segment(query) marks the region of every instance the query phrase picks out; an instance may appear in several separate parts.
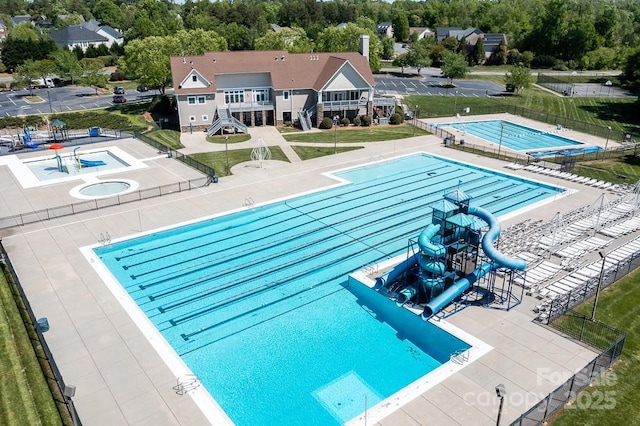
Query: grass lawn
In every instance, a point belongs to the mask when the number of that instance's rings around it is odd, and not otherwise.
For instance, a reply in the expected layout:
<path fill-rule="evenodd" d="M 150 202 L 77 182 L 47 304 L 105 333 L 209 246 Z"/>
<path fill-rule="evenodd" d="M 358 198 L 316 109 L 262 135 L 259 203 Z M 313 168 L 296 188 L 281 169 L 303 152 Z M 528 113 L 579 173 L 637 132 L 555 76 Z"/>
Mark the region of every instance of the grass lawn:
<path fill-rule="evenodd" d="M 634 184 L 640 180 L 640 158 L 629 155 L 624 157 L 614 158 L 606 158 L 603 160 L 596 160 L 577 163 L 573 172 L 580 175 L 615 183 L 621 183 Z"/>
<path fill-rule="evenodd" d="M 2 272 L 0 279 L 0 375 L 0 425 L 59 425 L 63 424 L 55 402 L 42 370 L 19 311 L 9 287 Z"/>
<path fill-rule="evenodd" d="M 289 133 L 282 135 L 289 142 L 328 143 L 335 143 L 337 138 L 337 143 L 359 143 L 383 141 L 406 138 L 416 136 L 426 135 L 430 133 L 406 124 L 400 125 L 392 125 L 365 127 L 352 127 L 324 130 L 320 132 L 311 132 Z"/>
<path fill-rule="evenodd" d="M 306 146 L 297 146 L 293 145 L 292 148 L 298 155 L 302 160 L 306 160 L 325 156 L 334 154 L 335 153 L 341 153 L 350 151 L 355 150 L 362 149 L 364 148 L 360 146 L 346 147 L 337 147 L 335 151 L 333 147 Z"/>
<path fill-rule="evenodd" d="M 207 136 L 206 138 L 207 142 L 213 143 L 224 144 L 226 143 L 231 144 L 237 143 L 244 142 L 251 139 L 251 135 L 247 134 L 239 133 L 240 134 L 228 135 L 223 135 Z"/>
<path fill-rule="evenodd" d="M 194 159 L 213 168 L 218 176 L 227 176 L 231 174 L 227 167 L 227 153 L 223 151 L 219 152 L 214 152 L 198 153 L 190 155 Z M 251 148 L 245 149 L 228 150 L 229 169 L 235 165 L 241 163 L 251 161 Z M 273 146 L 269 147 L 271 152 L 271 160 L 276 160 L 288 162 L 288 158 L 286 156 L 278 146 Z"/>
<path fill-rule="evenodd" d="M 640 286 L 640 270 L 636 270 L 602 292 L 599 297 L 596 314 L 596 319 L 627 333 L 622 359 L 611 372 L 599 383 L 585 391 L 570 408 L 566 409 L 553 420 L 554 426 L 594 425 L 640 425 L 640 417 L 638 413 L 637 402 L 640 398 Z M 593 298 L 578 307 L 577 312 L 590 317 L 593 304 Z M 607 403 L 612 400 L 615 404 L 614 408 Z"/>
<path fill-rule="evenodd" d="M 618 98 L 572 98 L 555 95 L 539 89 L 531 89 L 525 91 L 522 96 L 488 97 L 457 97 L 452 95 L 436 97 L 432 96 L 413 95 L 405 97 L 405 104 L 410 105 L 418 105 L 420 118 L 443 116 L 454 116 L 455 106 L 460 113 L 463 108 L 470 107 L 470 114 L 485 112 L 488 108 L 498 108 L 505 105 L 512 105 L 546 113 L 561 118 L 567 118 L 603 127 L 610 126 L 614 131 L 630 133 L 640 139 L 640 103 L 636 99 Z"/>
<path fill-rule="evenodd" d="M 175 150 L 179 149 L 184 148 L 180 141 L 180 132 L 178 131 L 166 129 L 155 130 L 144 134 L 148 137 L 166 146 L 171 149 Z"/>

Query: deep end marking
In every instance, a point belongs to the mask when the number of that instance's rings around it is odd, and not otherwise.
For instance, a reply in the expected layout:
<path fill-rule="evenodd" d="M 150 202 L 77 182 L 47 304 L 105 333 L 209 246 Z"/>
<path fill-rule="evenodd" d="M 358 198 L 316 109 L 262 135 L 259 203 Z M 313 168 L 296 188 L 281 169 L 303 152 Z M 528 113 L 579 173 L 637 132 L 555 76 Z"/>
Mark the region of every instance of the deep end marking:
<path fill-rule="evenodd" d="M 130 275 L 130 278 L 133 280 L 137 279 L 137 276 L 135 275 Z"/>
<path fill-rule="evenodd" d="M 155 301 L 155 299 L 156 299 L 154 295 L 149 295 L 148 297 L 150 301 Z"/>
<path fill-rule="evenodd" d="M 128 266 L 126 265 L 122 265 L 122 267 L 124 270 L 128 270 Z M 117 260 L 119 261 L 118 258 Z"/>
<path fill-rule="evenodd" d="M 180 335 L 185 341 L 189 341 L 189 336 L 186 335 L 186 334 L 182 334 Z"/>
<path fill-rule="evenodd" d="M 158 306 L 158 309 L 160 313 L 164 313 L 166 312 L 165 307 L 164 309 L 161 305 L 159 308 Z M 172 320 L 169 321 L 173 324 L 171 325 L 177 325 L 174 322 L 173 318 Z"/>
<path fill-rule="evenodd" d="M 175 320 L 176 319 L 170 319 L 169 322 L 172 326 L 176 326 L 177 324 Z M 185 336 L 183 333 L 182 336 Z M 160 307 L 159 309 L 161 309 Z"/>

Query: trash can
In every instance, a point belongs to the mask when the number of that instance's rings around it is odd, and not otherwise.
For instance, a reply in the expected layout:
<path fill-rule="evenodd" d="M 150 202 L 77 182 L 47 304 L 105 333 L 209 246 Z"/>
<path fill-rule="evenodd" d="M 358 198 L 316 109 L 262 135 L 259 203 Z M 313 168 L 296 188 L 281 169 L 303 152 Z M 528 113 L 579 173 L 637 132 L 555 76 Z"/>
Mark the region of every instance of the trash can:
<path fill-rule="evenodd" d="M 215 174 L 212 178 L 213 183 L 218 183 L 218 176 L 216 175 Z"/>
<path fill-rule="evenodd" d="M 464 145 L 465 144 L 465 140 L 463 139 L 461 139 L 459 143 L 460 145 Z"/>
<path fill-rule="evenodd" d="M 45 317 L 37 319 L 37 325 L 41 332 L 43 332 L 43 333 L 48 331 L 50 327 L 48 321 L 49 320 Z"/>
<path fill-rule="evenodd" d="M 449 138 L 445 138 L 444 141 L 445 146 L 450 146 L 451 143 Z"/>
<path fill-rule="evenodd" d="M 91 127 L 89 130 L 89 136 L 92 137 L 96 137 L 100 136 L 100 128 L 98 127 Z"/>

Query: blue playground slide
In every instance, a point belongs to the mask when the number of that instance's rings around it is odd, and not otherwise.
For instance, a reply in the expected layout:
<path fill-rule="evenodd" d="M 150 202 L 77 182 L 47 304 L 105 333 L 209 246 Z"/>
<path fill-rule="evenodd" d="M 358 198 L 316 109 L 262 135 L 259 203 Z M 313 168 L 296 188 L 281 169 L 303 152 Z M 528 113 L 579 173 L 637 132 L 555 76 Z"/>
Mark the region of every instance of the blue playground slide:
<path fill-rule="evenodd" d="M 102 166 L 107 164 L 104 161 L 100 160 L 95 161 L 89 160 L 80 159 L 79 161 L 81 166 L 84 167 L 89 167 Z"/>
<path fill-rule="evenodd" d="M 476 216 L 483 220 L 489 225 L 489 229 L 484 235 L 482 241 L 482 246 L 484 253 L 494 262 L 481 265 L 465 277 L 457 281 L 442 293 L 430 301 L 426 306 L 422 314 L 423 319 L 427 320 L 443 308 L 469 288 L 472 284 L 489 272 L 501 266 L 511 269 L 522 270 L 526 269 L 526 262 L 522 259 L 510 257 L 500 252 L 494 247 L 494 243 L 500 234 L 501 228 L 497 219 L 488 211 L 481 208 L 470 206 L 468 210 L 468 214 Z"/>

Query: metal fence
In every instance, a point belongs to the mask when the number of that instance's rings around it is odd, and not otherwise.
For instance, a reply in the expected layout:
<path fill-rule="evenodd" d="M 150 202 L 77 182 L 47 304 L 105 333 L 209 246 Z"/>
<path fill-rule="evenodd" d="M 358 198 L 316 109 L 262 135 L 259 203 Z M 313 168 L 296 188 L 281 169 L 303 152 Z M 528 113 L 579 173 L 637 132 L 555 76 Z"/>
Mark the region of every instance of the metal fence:
<path fill-rule="evenodd" d="M 549 302 L 546 321 L 549 325 L 557 318 L 563 315 L 577 305 L 592 296 L 598 291 L 598 287 L 602 290 L 640 266 L 640 253 L 633 253 L 628 257 L 618 262 L 614 265 L 603 270 L 602 279 L 600 283 L 600 276 L 593 277 L 574 289 L 565 294 L 557 296 Z"/>
<path fill-rule="evenodd" d="M 626 334 L 610 326 L 577 314 L 572 313 L 559 318 L 550 325 L 560 331 L 592 347 L 602 351 L 596 358 L 574 375 L 513 422 L 510 426 L 533 425 L 539 425 L 563 407 L 566 403 L 580 397 L 577 395 L 597 379 L 621 357 L 626 338 Z M 590 400 L 586 402 L 594 402 Z"/>
<path fill-rule="evenodd" d="M 542 122 L 556 126 L 559 124 L 565 128 L 622 143 L 627 142 L 640 141 L 640 135 L 630 133 L 623 131 L 618 131 L 611 129 L 607 126 L 590 123 L 577 120 L 551 113 L 533 110 L 508 104 L 500 104 L 500 105 L 480 107 L 473 107 L 473 115 L 479 115 L 507 113 Z M 436 111 L 424 116 L 436 117 L 441 116 L 451 116 L 451 111 Z M 462 113 L 460 117 L 465 117 Z"/>
<path fill-rule="evenodd" d="M 0 218 L 0 229 L 4 229 L 77 214 L 100 209 L 138 201 L 145 199 L 158 197 L 178 192 L 186 191 L 208 185 L 213 179 L 209 176 L 140 190 L 125 194 L 116 195 L 112 197 L 97 199 L 44 209 L 36 211 Z"/>
<path fill-rule="evenodd" d="M 76 409 L 63 379 L 36 319 L 35 316 L 14 268 L 4 247 L 0 240 L 0 258 L 2 262 L 4 271 L 9 273 L 11 279 L 16 286 L 9 285 L 18 306 L 27 316 L 22 315 L 25 326 L 30 331 L 29 336 L 35 333 L 37 337 L 37 342 L 32 337 L 30 340 L 37 357 L 48 365 L 51 375 L 44 367 L 42 371 L 51 389 L 53 398 L 59 403 L 62 402 L 68 413 L 62 412 L 60 414 L 66 424 L 69 417 L 73 425 L 78 426 L 82 425 Z M 22 306 L 17 303 L 18 299 L 22 301 Z M 61 409 L 60 404 L 56 404 L 59 410 Z M 17 289 L 18 294 L 14 294 Z M 51 381 L 55 381 L 54 385 Z"/>

